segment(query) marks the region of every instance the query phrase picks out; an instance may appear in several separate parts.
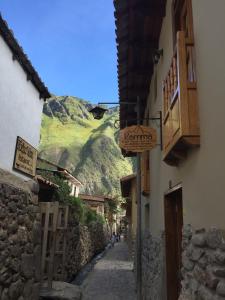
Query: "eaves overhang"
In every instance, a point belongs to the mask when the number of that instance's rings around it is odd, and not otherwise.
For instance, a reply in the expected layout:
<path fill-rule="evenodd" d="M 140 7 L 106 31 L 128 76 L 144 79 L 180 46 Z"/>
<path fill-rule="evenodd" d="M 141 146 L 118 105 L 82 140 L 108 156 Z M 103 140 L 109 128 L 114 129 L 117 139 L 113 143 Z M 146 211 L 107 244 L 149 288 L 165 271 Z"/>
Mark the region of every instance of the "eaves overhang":
<path fill-rule="evenodd" d="M 23 69 L 27 76 L 27 80 L 30 80 L 39 92 L 40 96 L 40 98 L 45 99 L 50 98 L 51 94 L 49 93 L 48 89 L 44 84 L 40 78 L 37 72 L 30 61 L 27 56 L 24 52 L 22 47 L 20 46 L 13 33 L 13 32 L 8 26 L 7 22 L 2 18 L 1 13 L 0 14 L 0 34 L 12 52 L 12 58 L 17 60 Z"/>
<path fill-rule="evenodd" d="M 141 105 L 141 116 L 143 116 L 149 91 L 150 83 L 154 68 L 152 56 L 154 51 L 158 49 L 159 38 L 163 19 L 165 15 L 166 0 L 114 0 L 116 29 L 117 59 L 118 87 L 120 106 L 120 128 L 122 129 L 127 126 L 136 124 L 136 118 L 135 105 L 130 105 L 120 104 L 123 102 L 135 103 L 139 97 Z"/>

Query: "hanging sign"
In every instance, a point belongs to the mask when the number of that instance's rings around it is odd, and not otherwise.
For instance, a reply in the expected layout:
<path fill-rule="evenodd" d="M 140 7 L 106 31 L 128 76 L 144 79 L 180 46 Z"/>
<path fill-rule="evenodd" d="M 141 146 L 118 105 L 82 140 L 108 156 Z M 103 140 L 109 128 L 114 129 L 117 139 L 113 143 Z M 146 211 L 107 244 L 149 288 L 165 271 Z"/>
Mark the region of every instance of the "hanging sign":
<path fill-rule="evenodd" d="M 30 176 L 34 177 L 36 174 L 37 153 L 37 150 L 32 146 L 20 137 L 18 135 L 16 145 L 14 161 L 13 168 L 14 169 L 18 171 L 22 172 Z"/>
<path fill-rule="evenodd" d="M 119 142 L 120 147 L 125 150 L 127 151 L 136 152 L 143 152 L 149 150 L 150 150 L 156 146 L 157 141 L 157 137 L 156 130 L 153 128 L 148 127 L 140 125 L 134 125 L 136 126 L 131 126 L 127 127 L 120 131 Z"/>

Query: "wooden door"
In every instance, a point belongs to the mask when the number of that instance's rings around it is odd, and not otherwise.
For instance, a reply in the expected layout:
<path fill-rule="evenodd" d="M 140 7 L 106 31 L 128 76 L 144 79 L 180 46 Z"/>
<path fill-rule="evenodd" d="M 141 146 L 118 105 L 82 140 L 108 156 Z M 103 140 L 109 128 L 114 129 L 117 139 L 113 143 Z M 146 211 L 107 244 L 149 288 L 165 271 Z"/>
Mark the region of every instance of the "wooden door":
<path fill-rule="evenodd" d="M 166 248 L 166 258 L 167 280 L 167 300 L 177 300 L 179 297 L 181 286 L 180 270 L 181 270 L 182 235 L 183 219 L 182 196 L 182 188 L 180 187 L 172 190 L 165 195 L 164 205 L 165 221 Z"/>

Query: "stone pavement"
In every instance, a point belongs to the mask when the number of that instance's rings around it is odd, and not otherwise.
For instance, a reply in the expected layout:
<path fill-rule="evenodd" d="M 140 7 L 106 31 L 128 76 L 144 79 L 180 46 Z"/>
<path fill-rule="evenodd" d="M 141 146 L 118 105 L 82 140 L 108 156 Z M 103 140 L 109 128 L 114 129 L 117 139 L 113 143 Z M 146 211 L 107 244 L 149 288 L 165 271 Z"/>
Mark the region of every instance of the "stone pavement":
<path fill-rule="evenodd" d="M 82 286 L 83 291 L 83 295 L 82 300 L 136 300 L 134 273 L 132 272 L 133 264 L 131 260 L 129 259 L 128 248 L 125 242 L 121 241 L 121 242 L 115 244 L 115 246 L 109 250 L 105 257 L 100 260 L 95 266 L 92 272 L 88 276 L 84 282 Z"/>

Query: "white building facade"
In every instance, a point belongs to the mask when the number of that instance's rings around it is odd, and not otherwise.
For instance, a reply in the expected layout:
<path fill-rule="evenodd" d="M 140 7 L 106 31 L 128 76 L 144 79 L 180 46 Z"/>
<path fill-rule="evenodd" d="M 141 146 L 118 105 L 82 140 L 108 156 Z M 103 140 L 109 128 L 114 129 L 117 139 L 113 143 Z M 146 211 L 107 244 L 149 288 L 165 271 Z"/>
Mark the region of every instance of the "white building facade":
<path fill-rule="evenodd" d="M 15 173 L 19 176 L 23 177 L 25 176 L 13 170 L 13 165 L 17 136 L 19 136 L 35 148 L 37 148 L 40 140 L 40 129 L 42 116 L 43 100 L 51 96 L 28 59 L 21 48 L 4 20 L 0 17 L 0 168 Z"/>

